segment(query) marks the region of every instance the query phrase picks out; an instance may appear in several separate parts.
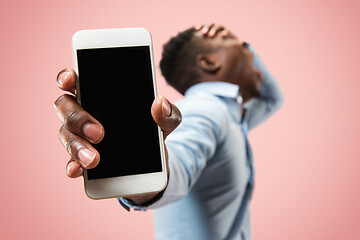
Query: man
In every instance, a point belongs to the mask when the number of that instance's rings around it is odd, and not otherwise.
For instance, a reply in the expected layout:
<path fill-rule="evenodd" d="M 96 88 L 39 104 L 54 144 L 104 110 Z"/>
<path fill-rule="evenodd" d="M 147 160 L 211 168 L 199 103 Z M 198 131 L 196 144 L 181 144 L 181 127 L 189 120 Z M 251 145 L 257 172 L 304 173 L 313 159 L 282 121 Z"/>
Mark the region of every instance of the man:
<path fill-rule="evenodd" d="M 152 114 L 154 119 L 164 132 L 169 166 L 169 181 L 166 189 L 159 193 L 118 199 L 126 209 L 133 208 L 139 210 L 154 208 L 155 232 L 157 239 L 250 239 L 249 203 L 254 186 L 254 174 L 253 157 L 246 135 L 248 131 L 265 120 L 279 108 L 283 100 L 282 94 L 274 79 L 265 68 L 251 46 L 239 40 L 225 28 L 214 24 L 192 28 L 180 33 L 165 45 L 162 59 L 160 63 L 161 70 L 167 82 L 185 96 L 178 104 L 183 119 L 181 125 L 175 129 L 180 122 L 181 114 L 177 108 L 162 97 L 155 99 L 152 108 Z M 99 163 L 100 156 L 89 143 L 97 143 L 104 137 L 103 126 L 82 109 L 71 96 L 63 95 L 54 103 L 64 124 L 60 130 L 59 137 L 72 156 L 67 166 L 68 177 L 77 177 L 83 174 L 83 168 L 93 168 Z M 58 83 L 61 89 L 74 92 L 75 76 L 74 71 L 64 70 L 58 74 Z M 84 148 L 87 152 L 81 153 Z"/>

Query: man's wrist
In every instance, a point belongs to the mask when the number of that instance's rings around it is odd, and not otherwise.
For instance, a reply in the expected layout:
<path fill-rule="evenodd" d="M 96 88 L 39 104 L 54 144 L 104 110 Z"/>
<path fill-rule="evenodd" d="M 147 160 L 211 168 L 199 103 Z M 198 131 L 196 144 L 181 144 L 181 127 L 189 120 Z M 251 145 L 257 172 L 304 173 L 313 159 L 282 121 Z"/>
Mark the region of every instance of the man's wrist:
<path fill-rule="evenodd" d="M 139 206 L 143 206 L 146 207 L 151 205 L 160 199 L 163 195 L 168 185 L 168 181 L 167 184 L 165 188 L 161 191 L 156 193 L 145 194 L 136 196 L 129 196 L 124 198 L 131 203 L 131 204 Z M 168 172 L 168 180 L 169 178 L 169 170 Z"/>
<path fill-rule="evenodd" d="M 162 191 L 157 193 L 142 195 L 141 196 L 125 197 L 125 198 L 130 204 L 140 206 L 146 207 L 152 205 L 162 197 L 166 188 Z"/>

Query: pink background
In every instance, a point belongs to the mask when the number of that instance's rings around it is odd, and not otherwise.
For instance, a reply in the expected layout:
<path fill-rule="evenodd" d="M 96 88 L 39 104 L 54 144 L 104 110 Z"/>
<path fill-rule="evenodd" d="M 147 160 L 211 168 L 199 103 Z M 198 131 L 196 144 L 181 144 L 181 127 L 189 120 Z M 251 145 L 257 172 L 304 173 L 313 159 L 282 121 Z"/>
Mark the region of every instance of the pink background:
<path fill-rule="evenodd" d="M 162 46 L 172 35 L 194 24 L 216 22 L 225 25 L 240 37 L 252 43 L 280 84 L 285 94 L 286 102 L 278 114 L 250 134 L 257 164 L 257 183 L 252 205 L 252 227 L 254 239 L 331 239 L 360 239 L 360 158 L 360 106 L 360 80 L 359 76 L 360 50 L 360 1 L 307 0 L 299 1 L 280 0 L 228 1 L 146 1 L 94 0 L 80 1 L 18 0 L 8 1 L 0 0 L 1 49 L 0 54 L 1 91 L 0 100 L 1 119 L 0 230 L 0 239 L 153 239 L 151 213 L 125 212 L 115 200 L 93 201 L 84 196 L 82 179 L 68 179 L 65 174 L 65 164 L 69 158 L 57 137 L 60 122 L 53 107 L 53 102 L 62 92 L 56 88 L 55 77 L 60 69 L 72 66 L 71 47 L 71 35 L 79 29 L 145 26 L 153 35 L 156 65 L 158 65 Z M 166 85 L 157 68 L 159 93 L 174 101 L 180 97 Z"/>

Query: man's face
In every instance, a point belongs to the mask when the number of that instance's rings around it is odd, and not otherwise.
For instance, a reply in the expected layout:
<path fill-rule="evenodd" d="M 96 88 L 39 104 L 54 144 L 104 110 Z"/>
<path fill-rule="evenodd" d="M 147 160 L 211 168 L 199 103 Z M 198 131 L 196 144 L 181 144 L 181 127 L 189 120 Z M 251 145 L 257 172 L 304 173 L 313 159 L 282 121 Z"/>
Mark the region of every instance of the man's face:
<path fill-rule="evenodd" d="M 240 86 L 240 91 L 243 96 L 249 98 L 254 97 L 258 97 L 260 94 L 261 86 L 263 79 L 260 71 L 255 68 L 252 63 L 253 59 L 253 54 L 249 51 L 245 42 L 241 41 L 234 36 L 230 33 L 223 37 L 220 32 L 212 38 L 207 37 L 202 35 L 201 33 L 197 32 L 197 37 L 201 37 L 204 44 L 208 44 L 217 52 L 222 65 L 220 70 L 221 74 L 221 81 L 230 82 L 236 84 Z"/>

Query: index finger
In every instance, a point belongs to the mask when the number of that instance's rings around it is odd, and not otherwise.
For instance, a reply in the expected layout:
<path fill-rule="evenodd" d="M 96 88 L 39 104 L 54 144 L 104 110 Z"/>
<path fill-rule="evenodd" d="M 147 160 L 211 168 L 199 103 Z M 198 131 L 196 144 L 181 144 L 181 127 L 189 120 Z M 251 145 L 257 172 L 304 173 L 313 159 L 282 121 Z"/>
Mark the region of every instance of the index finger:
<path fill-rule="evenodd" d="M 215 24 L 213 23 L 211 24 L 205 24 L 201 29 L 201 31 L 204 36 L 208 36 L 208 34 L 210 30 Z"/>
<path fill-rule="evenodd" d="M 217 33 L 218 33 L 224 30 L 225 29 L 224 26 L 219 25 L 215 25 L 209 30 L 208 35 L 210 37 L 215 37 Z"/>
<path fill-rule="evenodd" d="M 74 70 L 67 68 L 59 72 L 56 79 L 58 87 L 61 89 L 72 93 L 75 94 L 76 79 L 76 75 L 74 71 Z"/>

